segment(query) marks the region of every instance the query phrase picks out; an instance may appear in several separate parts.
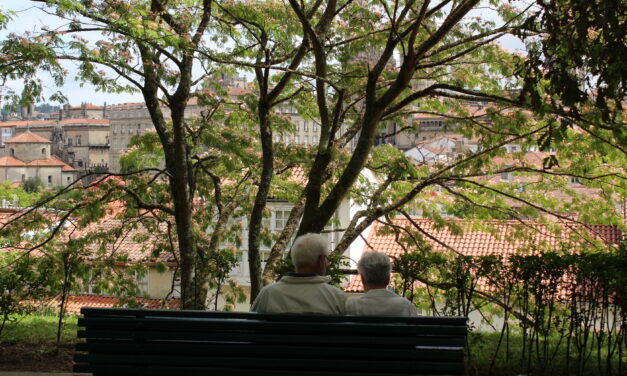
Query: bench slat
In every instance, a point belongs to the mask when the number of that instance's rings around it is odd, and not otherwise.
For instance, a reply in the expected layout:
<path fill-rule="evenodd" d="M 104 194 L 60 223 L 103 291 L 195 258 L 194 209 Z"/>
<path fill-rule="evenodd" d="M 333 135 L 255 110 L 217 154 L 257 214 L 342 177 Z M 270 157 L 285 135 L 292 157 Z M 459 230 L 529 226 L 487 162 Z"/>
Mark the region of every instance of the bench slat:
<path fill-rule="evenodd" d="M 329 332 L 339 335 L 346 335 L 367 332 L 372 336 L 380 335 L 411 336 L 418 334 L 432 334 L 465 335 L 466 331 L 465 325 L 413 325 L 409 327 L 405 325 L 384 325 L 369 323 L 310 323 L 306 322 L 285 324 L 281 322 L 266 322 L 258 320 L 224 320 L 212 318 L 183 320 L 179 319 L 147 318 L 88 318 L 79 318 L 78 326 L 88 326 L 95 329 L 104 329 L 108 328 L 142 330 L 149 331 L 153 329 L 165 332 L 172 331 L 188 331 L 192 332 L 203 331 L 266 331 L 274 333 L 283 332 L 297 333 L 295 332 L 323 335 Z"/>
<path fill-rule="evenodd" d="M 77 351 L 83 351 L 93 353 L 124 354 L 129 353 L 144 353 L 168 355 L 186 354 L 191 356 L 199 354 L 227 355 L 236 352 L 242 356 L 264 356 L 280 354 L 284 356 L 312 353 L 325 358 L 332 359 L 357 358 L 375 359 L 380 358 L 392 360 L 399 360 L 406 359 L 463 362 L 463 355 L 462 351 L 438 350 L 395 349 L 355 347 L 344 347 L 340 353 L 335 348 L 323 347 L 301 346 L 286 345 L 272 346 L 251 344 L 246 346 L 227 344 L 219 344 L 179 343 L 174 346 L 170 343 L 144 343 L 140 344 L 132 343 L 78 343 L 76 347 Z"/>
<path fill-rule="evenodd" d="M 87 330 L 78 330 L 78 338 L 105 339 L 144 341 L 156 340 L 169 341 L 175 341 L 226 342 L 233 342 L 273 344 L 289 343 L 295 345 L 301 345 L 314 344 L 331 346 L 360 345 L 367 346 L 371 344 L 377 346 L 403 347 L 416 345 L 425 346 L 440 346 L 448 342 L 454 347 L 463 346 L 463 337 L 449 336 L 422 336 L 418 335 L 413 337 L 377 337 L 361 335 L 341 336 L 328 335 L 324 336 L 305 336 L 287 333 L 283 334 L 261 333 L 230 333 L 208 332 L 174 332 L 142 331 Z"/>
<path fill-rule="evenodd" d="M 177 367 L 145 367 L 139 370 L 135 367 L 129 366 L 105 365 L 100 365 L 95 367 L 75 366 L 74 371 L 82 373 L 93 372 L 94 376 L 136 376 L 140 375 L 163 376 L 181 375 L 190 376 L 211 376 L 215 375 L 242 376 L 295 376 L 294 371 L 276 370 L 250 369 L 239 370 L 230 368 L 210 367 L 188 367 L 183 372 Z M 382 373 L 342 371 L 340 372 L 333 371 L 322 373 L 319 371 L 303 371 L 298 373 L 299 376 L 380 376 Z M 400 373 L 386 372 L 385 376 L 456 376 L 460 373 L 426 373 L 422 372 L 414 373 L 406 372 Z"/>
<path fill-rule="evenodd" d="M 415 325 L 423 324 L 430 325 L 436 324 L 445 325 L 466 325 L 467 318 L 461 317 L 435 317 L 427 316 L 409 317 L 387 316 L 356 316 L 322 315 L 282 314 L 266 314 L 250 312 L 233 312 L 211 311 L 187 310 L 161 310 L 126 308 L 122 309 L 118 308 L 105 308 L 83 307 L 80 313 L 85 317 L 166 317 L 173 318 L 177 317 L 188 318 L 210 318 L 260 320 L 271 322 L 273 321 L 288 322 L 339 322 L 376 323 L 380 324 L 387 323 L 391 323 L 396 324 L 403 323 Z"/>
<path fill-rule="evenodd" d="M 309 358 L 297 357 L 268 357 L 243 357 L 234 355 L 230 357 L 217 357 L 209 354 L 205 356 L 189 356 L 173 355 L 166 357 L 159 355 L 152 355 L 130 354 L 125 355 L 115 354 L 79 354 L 75 357 L 77 362 L 90 363 L 96 365 L 114 363 L 124 365 L 151 366 L 175 366 L 183 370 L 188 367 L 208 367 L 260 369 L 291 370 L 295 372 L 306 371 L 364 371 L 384 373 L 389 372 L 405 372 L 415 370 L 419 370 L 423 372 L 430 372 L 459 373 L 463 368 L 463 362 L 448 362 L 381 360 L 352 359 L 348 358 L 341 361 L 334 359 Z M 318 355 L 314 352 L 311 356 Z"/>

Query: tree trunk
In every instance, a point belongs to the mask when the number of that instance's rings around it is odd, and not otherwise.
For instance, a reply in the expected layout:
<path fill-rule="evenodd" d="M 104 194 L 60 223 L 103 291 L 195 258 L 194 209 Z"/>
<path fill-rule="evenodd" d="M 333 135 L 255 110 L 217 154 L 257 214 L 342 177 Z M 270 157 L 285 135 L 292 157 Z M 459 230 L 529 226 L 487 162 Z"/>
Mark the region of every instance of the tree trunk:
<path fill-rule="evenodd" d="M 256 196 L 249 223 L 248 255 L 249 269 L 251 281 L 251 302 L 254 300 L 263 286 L 261 263 L 259 252 L 260 246 L 260 234 L 262 221 L 274 169 L 274 155 L 272 141 L 272 131 L 270 127 L 269 115 L 270 105 L 261 98 L 259 104 L 260 136 L 263 150 L 262 163 L 262 171 L 259 184 L 259 188 Z"/>

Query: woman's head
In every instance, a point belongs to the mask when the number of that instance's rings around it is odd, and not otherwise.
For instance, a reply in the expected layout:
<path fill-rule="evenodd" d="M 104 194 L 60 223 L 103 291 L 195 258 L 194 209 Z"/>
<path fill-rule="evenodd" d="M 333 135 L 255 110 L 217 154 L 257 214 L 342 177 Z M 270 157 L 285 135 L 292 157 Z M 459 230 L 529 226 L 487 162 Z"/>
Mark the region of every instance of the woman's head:
<path fill-rule="evenodd" d="M 371 251 L 363 254 L 357 265 L 357 267 L 365 286 L 373 288 L 385 288 L 389 283 L 391 271 L 392 267 L 388 256 L 382 253 L 375 251 Z"/>

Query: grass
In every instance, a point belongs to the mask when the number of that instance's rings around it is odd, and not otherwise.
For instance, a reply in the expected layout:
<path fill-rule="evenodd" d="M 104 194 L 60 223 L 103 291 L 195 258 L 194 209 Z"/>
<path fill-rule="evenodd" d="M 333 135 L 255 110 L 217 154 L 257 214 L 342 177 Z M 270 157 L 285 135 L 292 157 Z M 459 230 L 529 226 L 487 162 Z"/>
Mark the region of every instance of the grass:
<path fill-rule="evenodd" d="M 7 323 L 4 329 L 0 335 L 0 342 L 10 344 L 14 343 L 31 344 L 51 343 L 52 344 L 56 343 L 58 317 L 50 314 L 32 314 L 23 316 L 12 316 L 13 321 Z M 77 324 L 77 316 L 67 316 L 64 320 L 61 339 L 61 343 L 66 344 L 72 344 L 76 342 Z"/>
<path fill-rule="evenodd" d="M 577 371 L 576 362 L 577 354 L 571 347 L 570 358 L 570 363 L 567 368 L 566 340 L 564 338 L 560 344 L 558 336 L 548 338 L 550 355 L 544 360 L 541 354 L 538 358 L 534 350 L 530 365 L 521 361 L 521 355 L 523 351 L 521 335 L 510 333 L 509 345 L 504 338 L 491 371 L 490 370 L 493 355 L 496 350 L 499 338 L 499 333 L 487 332 L 470 332 L 468 338 L 468 345 L 470 356 L 468 360 L 468 375 L 491 375 L 495 376 L 526 375 L 542 376 L 573 375 L 595 376 L 608 375 L 627 375 L 627 356 L 623 354 L 622 367 L 622 374 L 618 370 L 618 354 L 613 355 L 611 369 L 607 369 L 604 361 L 607 351 L 603 355 L 602 365 L 600 365 L 595 352 L 588 358 L 580 372 Z"/>

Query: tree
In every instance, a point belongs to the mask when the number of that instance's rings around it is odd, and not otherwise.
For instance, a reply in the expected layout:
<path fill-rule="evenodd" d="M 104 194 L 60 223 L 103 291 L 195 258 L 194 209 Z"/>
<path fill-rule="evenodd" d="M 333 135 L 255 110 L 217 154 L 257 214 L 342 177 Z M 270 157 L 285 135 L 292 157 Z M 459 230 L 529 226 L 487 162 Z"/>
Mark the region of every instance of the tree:
<path fill-rule="evenodd" d="M 619 224 L 612 202 L 625 197 L 625 151 L 616 135 L 601 127 L 609 118 L 622 121 L 622 109 L 617 105 L 594 106 L 594 127 L 587 126 L 591 119 L 572 116 L 543 93 L 552 84 L 538 74 L 536 63 L 542 52 L 521 56 L 500 48 L 495 42 L 507 34 L 529 39 L 560 35 L 548 21 L 538 27 L 534 4 L 518 8 L 508 2 L 493 0 L 378 2 L 331 1 L 242 3 L 227 1 L 77 1 L 38 0 L 44 9 L 69 22 L 66 28 L 8 37 L 2 44 L 0 70 L 4 77 L 25 79 L 25 96 L 40 96 L 37 71 L 47 71 L 60 81 L 64 79 L 62 59 L 79 63 L 78 77 L 105 91 L 139 90 L 143 95 L 163 150 L 165 169 L 152 168 L 153 175 L 131 174 L 151 183 L 164 176 L 169 185 L 163 202 L 147 191 L 134 197 L 136 207 L 174 218 L 181 271 L 184 308 L 202 308 L 205 302 L 194 286 L 205 285 L 206 274 L 197 262 L 206 256 L 198 245 L 200 228 L 194 217 L 194 198 L 216 197 L 205 213 L 223 213 L 221 224 L 231 215 L 218 202 L 224 182 L 246 181 L 249 193 L 257 187 L 252 208 L 242 206 L 241 215 L 247 216 L 252 298 L 271 278 L 272 270 L 284 254 L 293 235 L 324 230 L 344 198 L 352 195 L 366 207 L 352 218 L 334 252 L 342 253 L 368 226 L 381 217 L 407 214 L 410 206 L 442 222 L 448 206 L 470 204 L 474 209 L 462 209 L 477 219 L 495 215 L 522 218 L 582 210 L 588 220 Z M 442 163 L 417 165 L 390 146 L 374 146 L 377 135 L 420 132 L 417 114 L 439 115 L 449 119 L 466 138 L 478 140 L 478 148 Z M 264 209 L 271 190 L 283 184 L 272 176 L 295 165 L 306 169 L 307 185 L 288 194 L 295 203 L 287 224 L 275 242 L 262 277 L 259 254 Z M 287 104 L 320 127 L 320 140 L 313 148 L 285 148 L 273 141 L 274 132 L 292 132 L 293 121 L 275 110 Z M 230 72 L 251 71 L 255 80 L 253 91 L 233 102 L 208 80 L 213 72 Z M 223 123 L 226 134 L 235 125 L 248 134 L 254 129 L 258 149 L 252 146 L 250 157 L 261 149 L 261 157 L 247 159 L 238 154 L 240 138 L 212 144 L 198 136 Z M 236 154 L 250 170 L 226 162 L 223 169 L 206 172 L 207 183 L 200 183 L 199 176 L 223 149 Z M 208 107 L 207 116 L 195 124 L 185 120 L 185 105 L 195 96 Z M 604 202 L 593 204 L 593 198 L 576 192 L 565 185 L 565 178 L 574 176 L 598 191 Z M 521 194 L 521 186 L 491 183 L 487 178 L 503 173 L 533 176 Z M 524 153 L 539 147 L 559 151 L 543 155 L 539 166 L 521 159 Z M 382 182 L 375 187 L 358 181 L 363 169 L 370 169 Z M 564 17 L 562 11 L 537 2 L 544 16 Z M 562 190 L 573 199 L 557 202 L 546 194 Z M 552 61 L 566 61 L 570 56 L 561 47 L 552 54 Z M 450 199 L 431 202 L 435 188 L 448 192 Z M 518 143 L 523 151 L 512 156 L 505 153 L 504 145 Z M 622 101 L 620 90 L 609 91 L 606 100 Z M 478 18 L 476 10 L 488 7 L 490 19 Z M 78 35 L 98 32 L 96 43 Z M 614 42 L 619 35 L 609 32 L 604 40 Z M 251 171 L 243 180 L 232 178 L 243 171 Z M 482 103 L 480 115 L 468 103 Z M 606 26 L 595 19 L 593 24 L 601 30 Z M 198 153 L 211 144 L 208 156 Z"/>

